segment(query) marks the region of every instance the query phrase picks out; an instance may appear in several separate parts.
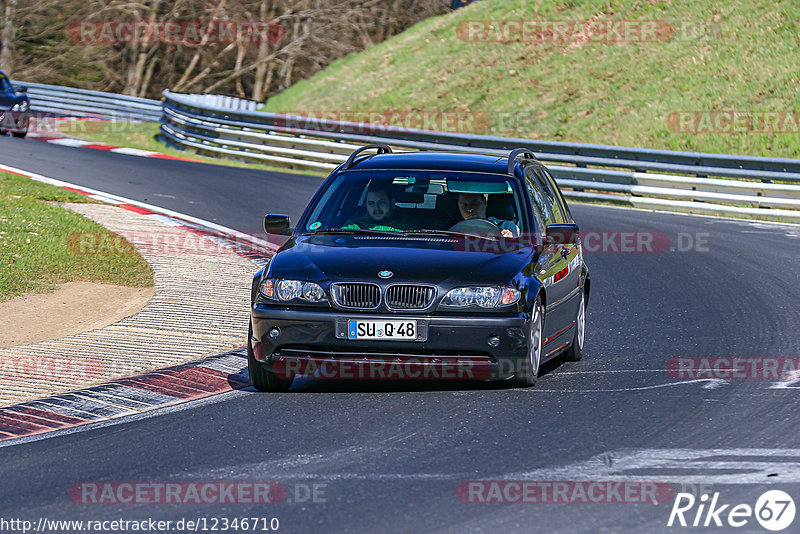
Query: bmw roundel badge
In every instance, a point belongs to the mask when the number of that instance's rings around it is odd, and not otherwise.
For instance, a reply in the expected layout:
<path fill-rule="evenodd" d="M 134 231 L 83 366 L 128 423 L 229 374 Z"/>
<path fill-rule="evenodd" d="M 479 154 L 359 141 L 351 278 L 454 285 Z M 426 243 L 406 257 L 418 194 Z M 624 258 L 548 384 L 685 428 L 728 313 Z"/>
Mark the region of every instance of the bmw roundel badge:
<path fill-rule="evenodd" d="M 386 279 L 393 277 L 393 273 L 390 271 L 386 270 L 383 270 L 378 273 L 379 278 Z"/>

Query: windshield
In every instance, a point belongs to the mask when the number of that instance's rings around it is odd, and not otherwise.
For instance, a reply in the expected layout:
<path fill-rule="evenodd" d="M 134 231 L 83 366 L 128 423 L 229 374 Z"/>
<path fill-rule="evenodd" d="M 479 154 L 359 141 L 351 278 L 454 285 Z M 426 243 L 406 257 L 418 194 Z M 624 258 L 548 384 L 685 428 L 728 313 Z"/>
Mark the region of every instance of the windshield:
<path fill-rule="evenodd" d="M 310 208 L 299 229 L 301 233 L 313 233 L 337 231 L 356 232 L 442 233 L 446 232 L 517 237 L 529 231 L 524 200 L 518 182 L 510 177 L 472 173 L 394 170 L 390 171 L 350 171 L 337 174 Z"/>

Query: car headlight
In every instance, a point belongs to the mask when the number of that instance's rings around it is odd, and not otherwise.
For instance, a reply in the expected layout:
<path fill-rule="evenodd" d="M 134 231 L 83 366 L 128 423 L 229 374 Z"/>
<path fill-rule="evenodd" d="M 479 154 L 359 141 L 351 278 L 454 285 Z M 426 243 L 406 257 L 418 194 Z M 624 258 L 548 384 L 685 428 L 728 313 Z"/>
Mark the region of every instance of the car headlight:
<path fill-rule="evenodd" d="M 260 283 L 259 292 L 262 297 L 269 300 L 282 302 L 319 303 L 327 303 L 327 298 L 322 288 L 314 282 L 288 279 L 277 279 L 267 278 Z"/>
<path fill-rule="evenodd" d="M 517 289 L 509 287 L 479 286 L 474 286 L 470 287 L 460 287 L 450 290 L 441 301 L 440 306 L 448 308 L 463 308 L 473 306 L 477 306 L 481 308 L 493 308 L 506 306 L 514 304 L 519 301 L 521 294 Z"/>
<path fill-rule="evenodd" d="M 29 107 L 29 103 L 27 101 L 23 101 L 14 104 L 11 109 L 11 111 L 23 112 L 28 111 Z"/>

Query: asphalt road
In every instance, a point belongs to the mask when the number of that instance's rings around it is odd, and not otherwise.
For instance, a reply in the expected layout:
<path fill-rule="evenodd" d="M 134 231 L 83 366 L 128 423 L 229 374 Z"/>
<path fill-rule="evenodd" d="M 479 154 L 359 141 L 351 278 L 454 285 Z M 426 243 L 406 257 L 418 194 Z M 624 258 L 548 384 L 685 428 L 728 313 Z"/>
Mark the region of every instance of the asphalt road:
<path fill-rule="evenodd" d="M 800 356 L 800 228 L 575 204 L 572 210 L 585 235 L 595 231 L 600 244 L 613 232 L 658 232 L 669 237 L 671 249 L 653 253 L 587 252 L 592 280 L 584 361 L 549 365 L 534 389 L 508 389 L 477 384 L 296 381 L 291 394 L 268 394 L 240 391 L 62 435 L 0 447 L 0 518 L 85 520 L 278 517 L 281 532 L 619 532 L 732 531 L 732 527 L 667 527 L 673 505 L 669 498 L 654 503 L 583 503 L 573 493 L 566 503 L 464 503 L 457 490 L 463 482 L 479 480 L 655 482 L 671 496 L 680 491 L 719 493 L 719 503 L 753 505 L 766 489 L 783 489 L 800 503 L 800 436 L 797 429 L 800 381 L 769 379 L 676 379 L 665 370 L 673 357 L 770 358 Z M 248 232 L 259 232 L 262 214 L 270 210 L 298 215 L 321 178 L 126 156 L 0 137 L 0 162 L 165 207 Z M 69 488 L 81 482 L 154 482 L 256 481 L 284 483 L 289 499 L 278 504 L 82 504 L 71 500 Z M 738 532 L 764 532 L 753 516 Z M 800 530 L 800 517 L 786 531 Z M 317 488 L 317 498 L 306 498 L 311 487 Z M 684 515 L 693 522 L 697 505 Z"/>

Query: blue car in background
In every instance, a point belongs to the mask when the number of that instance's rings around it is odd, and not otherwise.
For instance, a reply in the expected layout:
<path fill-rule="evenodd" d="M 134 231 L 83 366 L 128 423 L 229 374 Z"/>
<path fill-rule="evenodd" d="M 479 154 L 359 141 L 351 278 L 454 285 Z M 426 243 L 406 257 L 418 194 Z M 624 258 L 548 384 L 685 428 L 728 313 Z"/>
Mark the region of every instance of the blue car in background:
<path fill-rule="evenodd" d="M 24 137 L 27 135 L 30 122 L 30 103 L 26 88 L 20 86 L 16 92 L 8 77 L 4 72 L 0 71 L 0 134 L 7 135 L 12 135 L 16 137 Z"/>

